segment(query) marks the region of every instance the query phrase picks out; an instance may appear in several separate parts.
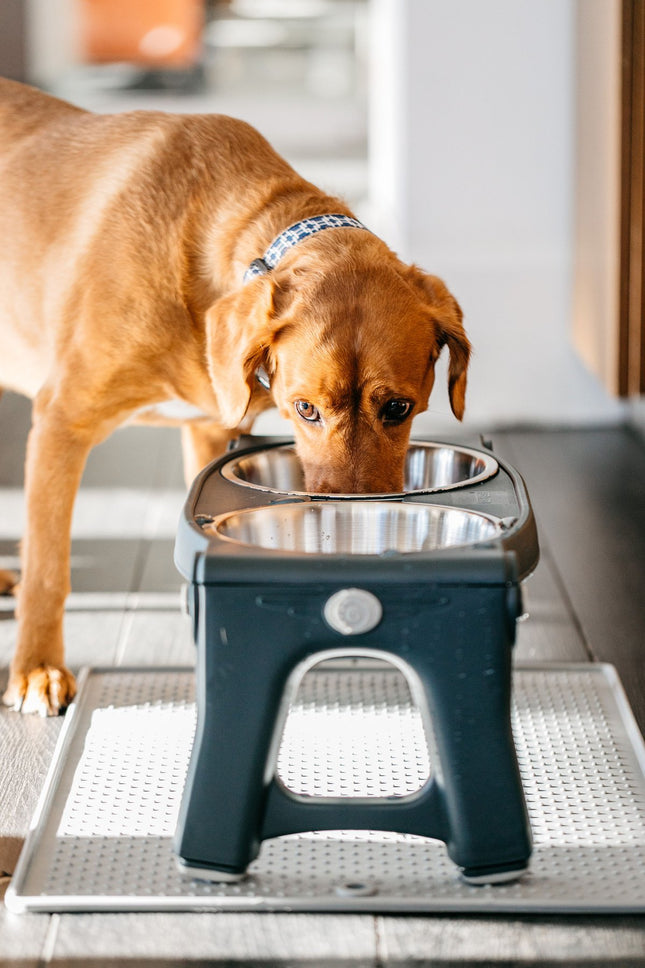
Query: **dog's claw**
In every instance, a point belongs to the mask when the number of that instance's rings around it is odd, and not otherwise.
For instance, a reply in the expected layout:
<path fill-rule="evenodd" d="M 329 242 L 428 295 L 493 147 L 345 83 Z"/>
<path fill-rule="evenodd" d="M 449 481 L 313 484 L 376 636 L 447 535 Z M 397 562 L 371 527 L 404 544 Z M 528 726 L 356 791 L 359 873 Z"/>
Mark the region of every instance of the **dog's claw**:
<path fill-rule="evenodd" d="M 20 674 L 13 676 L 1 700 L 14 711 L 26 714 L 37 714 L 43 717 L 58 715 L 67 707 L 75 695 L 76 687 L 73 674 L 63 667 L 43 666 L 33 670 L 26 675 Z"/>
<path fill-rule="evenodd" d="M 24 697 L 18 696 L 15 700 L 6 693 L 2 698 L 3 704 L 7 706 L 11 711 L 19 713 L 22 709 Z"/>

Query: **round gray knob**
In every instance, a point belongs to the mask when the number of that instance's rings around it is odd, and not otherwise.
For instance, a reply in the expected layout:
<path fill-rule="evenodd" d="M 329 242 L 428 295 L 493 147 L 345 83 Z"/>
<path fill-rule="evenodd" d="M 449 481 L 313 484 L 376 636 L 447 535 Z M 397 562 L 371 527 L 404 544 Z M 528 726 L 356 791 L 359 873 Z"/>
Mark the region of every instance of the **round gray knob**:
<path fill-rule="evenodd" d="M 370 592 L 360 588 L 347 588 L 334 593 L 325 604 L 323 612 L 326 622 L 336 631 L 344 635 L 355 635 L 370 631 L 378 625 L 382 617 L 382 606 L 378 598 Z"/>

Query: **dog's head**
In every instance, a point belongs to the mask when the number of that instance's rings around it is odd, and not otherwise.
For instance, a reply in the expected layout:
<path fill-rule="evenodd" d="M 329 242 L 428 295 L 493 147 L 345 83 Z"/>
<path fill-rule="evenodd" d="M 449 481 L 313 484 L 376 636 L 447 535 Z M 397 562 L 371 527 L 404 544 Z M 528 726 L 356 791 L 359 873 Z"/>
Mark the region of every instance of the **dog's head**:
<path fill-rule="evenodd" d="M 470 345 L 463 329 L 461 309 L 441 280 L 399 262 L 394 256 L 379 262 L 372 258 L 335 259 L 331 258 L 300 260 L 249 282 L 240 290 L 217 301 L 207 314 L 207 351 L 211 376 L 223 423 L 235 428 L 247 412 L 259 365 L 270 376 L 272 396 L 281 414 L 293 422 L 297 451 L 304 468 L 307 491 L 322 493 L 373 493 L 401 491 L 412 417 L 425 410 L 434 381 L 434 366 L 443 347 L 449 348 L 449 397 L 456 418 L 463 418 Z"/>

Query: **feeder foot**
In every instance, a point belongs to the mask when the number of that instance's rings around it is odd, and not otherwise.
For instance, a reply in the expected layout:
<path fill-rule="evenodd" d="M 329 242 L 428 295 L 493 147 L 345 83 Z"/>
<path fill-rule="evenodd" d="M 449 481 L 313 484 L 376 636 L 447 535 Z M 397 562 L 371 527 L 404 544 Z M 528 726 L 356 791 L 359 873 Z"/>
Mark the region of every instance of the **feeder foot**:
<path fill-rule="evenodd" d="M 476 886 L 497 885 L 511 882 L 516 880 L 523 876 L 528 870 L 528 866 L 525 863 L 523 866 L 511 869 L 506 868 L 502 869 L 483 871 L 480 869 L 465 869 L 459 872 L 462 878 L 469 885 Z"/>
<path fill-rule="evenodd" d="M 245 870 L 241 871 L 223 870 L 212 867 L 204 867 L 186 861 L 182 858 L 176 857 L 176 863 L 181 873 L 194 879 L 205 880 L 213 882 L 218 882 L 231 883 L 238 882 L 246 878 L 247 874 Z"/>

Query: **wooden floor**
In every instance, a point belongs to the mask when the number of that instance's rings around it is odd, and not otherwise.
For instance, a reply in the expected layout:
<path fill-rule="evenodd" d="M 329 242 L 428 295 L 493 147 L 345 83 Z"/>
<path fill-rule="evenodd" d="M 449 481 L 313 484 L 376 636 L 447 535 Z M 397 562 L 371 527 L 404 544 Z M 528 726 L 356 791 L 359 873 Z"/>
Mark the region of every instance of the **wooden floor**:
<path fill-rule="evenodd" d="M 0 966 L 177 966 L 182 965 L 323 966 L 508 966 L 645 966 L 645 917 L 425 916 L 214 914 L 11 915 L 0 907 Z M 645 445 L 628 427 L 597 430 L 517 430 L 492 434 L 495 450 L 522 471 L 535 509 L 541 540 L 541 564 L 523 588 L 531 618 L 520 626 L 517 659 L 605 661 L 615 664 L 642 730 L 645 723 Z M 70 665 L 190 664 L 194 657 L 188 630 L 178 608 L 179 579 L 172 564 L 172 543 L 183 494 L 178 439 L 173 431 L 128 429 L 115 435 L 91 455 L 76 508 L 73 547 L 73 588 L 65 623 Z M 9 742 L 0 752 L 0 896 L 4 893 L 26 832 L 61 723 L 1 711 Z M 8 395 L 0 399 L 0 561 L 5 567 L 14 561 L 23 518 L 21 481 L 28 408 L 20 398 Z M 11 599 L 0 599 L 0 686 L 4 683 L 15 634 Z"/>

